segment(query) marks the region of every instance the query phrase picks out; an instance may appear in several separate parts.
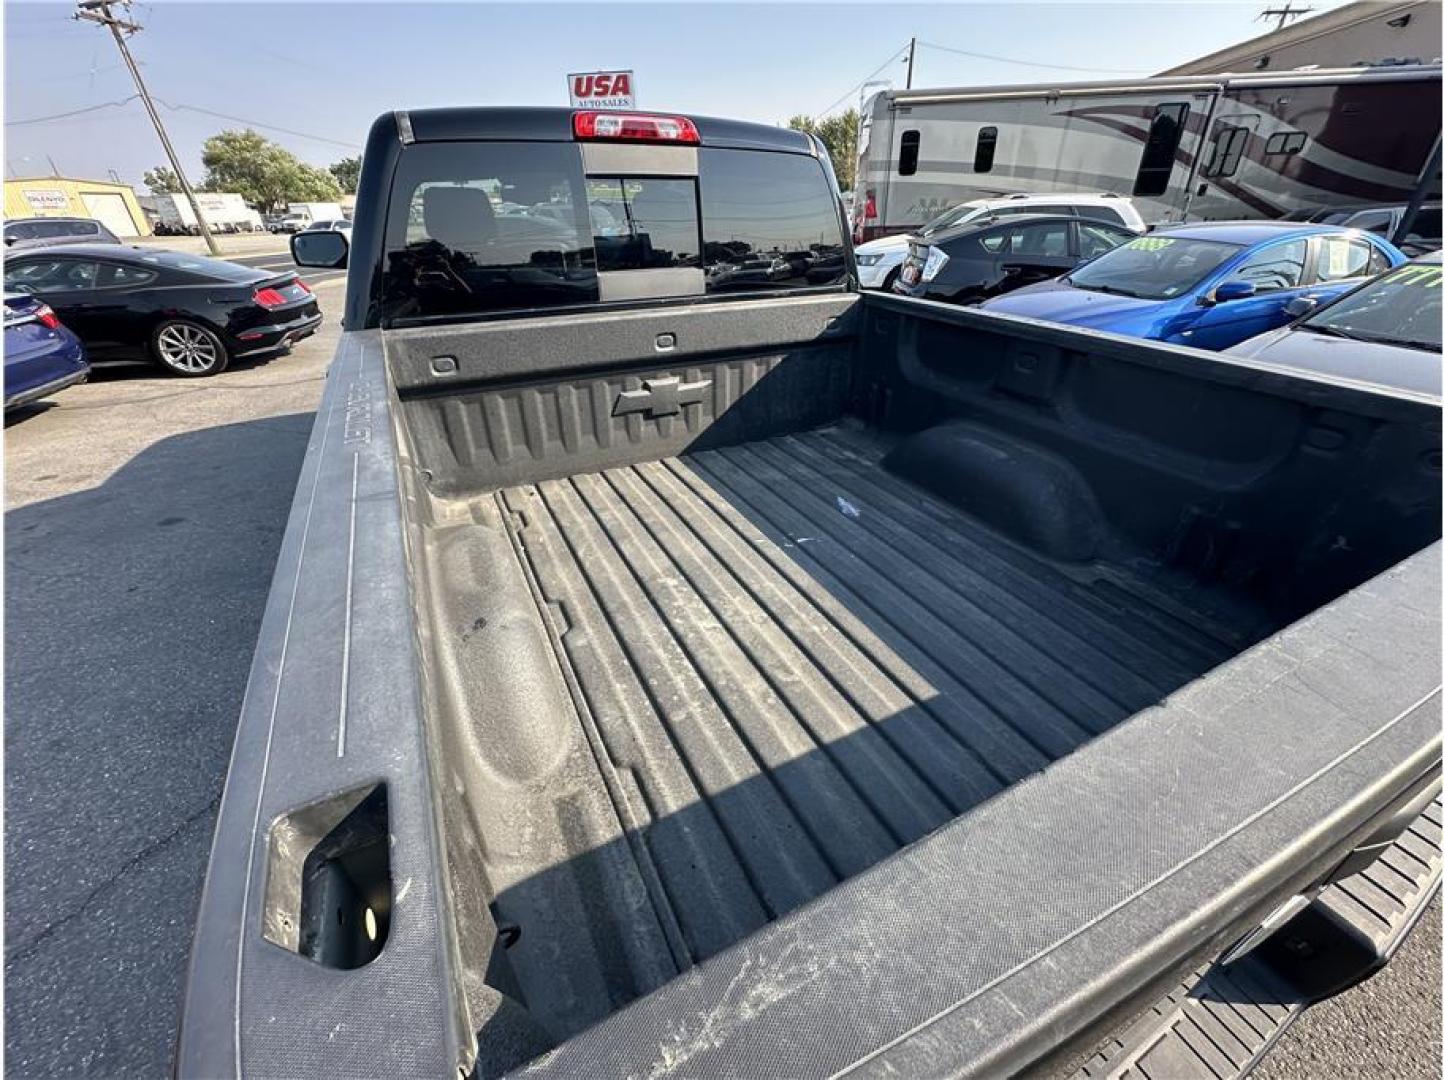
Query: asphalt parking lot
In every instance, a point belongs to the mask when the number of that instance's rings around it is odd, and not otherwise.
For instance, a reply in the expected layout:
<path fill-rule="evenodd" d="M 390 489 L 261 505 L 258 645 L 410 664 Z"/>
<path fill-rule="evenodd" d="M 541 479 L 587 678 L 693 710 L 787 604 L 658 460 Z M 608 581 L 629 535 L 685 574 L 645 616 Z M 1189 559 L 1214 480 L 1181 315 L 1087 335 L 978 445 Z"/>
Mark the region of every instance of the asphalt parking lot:
<path fill-rule="evenodd" d="M 77 1074 L 158 1077 L 168 1075 L 194 915 L 240 702 L 273 566 L 336 336 L 344 273 L 308 273 L 328 318 L 320 332 L 283 358 L 236 364 L 214 380 L 177 381 L 148 366 L 99 369 L 92 382 L 5 418 L 6 497 L 5 964 L 6 1073 L 16 1078 Z M 1393 964 L 1377 979 L 1314 1010 L 1286 1038 L 1258 1074 L 1271 1080 L 1327 1076 L 1436 1077 L 1440 1040 L 1438 902 Z M 285 255 L 264 252 L 239 259 L 253 265 L 289 268 Z"/>
<path fill-rule="evenodd" d="M 239 361 L 217 379 L 175 380 L 148 366 L 97 368 L 91 382 L 6 417 L 5 1027 L 7 1076 L 168 1076 L 191 932 L 240 701 L 279 543 L 338 328 L 342 278 L 315 282 L 326 320 L 318 334 L 269 362 Z"/>

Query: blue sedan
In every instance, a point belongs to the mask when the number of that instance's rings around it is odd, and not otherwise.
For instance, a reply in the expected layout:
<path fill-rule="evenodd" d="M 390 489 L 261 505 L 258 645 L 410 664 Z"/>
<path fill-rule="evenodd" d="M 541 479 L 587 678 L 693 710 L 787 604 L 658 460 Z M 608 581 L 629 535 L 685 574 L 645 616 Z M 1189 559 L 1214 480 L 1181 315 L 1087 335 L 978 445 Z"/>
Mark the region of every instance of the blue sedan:
<path fill-rule="evenodd" d="M 1408 260 L 1403 253 L 1383 239 L 1364 231 L 1288 222 L 1220 222 L 1167 227 L 1121 245 L 1056 280 L 1029 286 L 982 304 L 986 309 L 1206 349 L 1223 349 L 1288 323 L 1292 317 L 1285 308 L 1296 297 L 1307 296 L 1323 303 L 1359 284 L 1362 280 Z"/>
<path fill-rule="evenodd" d="M 6 411 L 32 402 L 87 379 L 90 370 L 82 343 L 74 334 L 64 327 L 49 306 L 35 297 L 23 294 L 5 294 L 3 323 L 4 343 L 4 407 Z"/>

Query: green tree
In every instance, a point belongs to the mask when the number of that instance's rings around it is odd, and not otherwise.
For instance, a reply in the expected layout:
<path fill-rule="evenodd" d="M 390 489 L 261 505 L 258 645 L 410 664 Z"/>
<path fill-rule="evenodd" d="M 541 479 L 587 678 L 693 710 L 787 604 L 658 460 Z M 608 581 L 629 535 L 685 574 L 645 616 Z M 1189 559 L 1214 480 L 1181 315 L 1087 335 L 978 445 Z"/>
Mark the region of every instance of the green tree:
<path fill-rule="evenodd" d="M 295 155 L 250 129 L 224 131 L 206 140 L 201 158 L 207 170 L 203 188 L 209 191 L 237 192 L 247 201 L 265 212 L 273 211 L 291 201 L 334 201 L 342 195 L 340 186 L 331 172 L 301 162 Z"/>
<path fill-rule="evenodd" d="M 815 134 L 828 150 L 839 184 L 843 190 L 852 190 L 855 182 L 857 135 L 859 116 L 856 108 L 850 108 L 844 113 L 818 120 L 806 115 L 794 115 L 787 123 L 786 127 Z"/>
<path fill-rule="evenodd" d="M 329 171 L 339 184 L 343 192 L 352 194 L 356 192 L 358 184 L 361 165 L 361 160 L 359 156 L 345 158 L 329 166 Z"/>
<path fill-rule="evenodd" d="M 144 173 L 143 181 L 153 195 L 180 193 L 182 190 L 179 179 L 173 170 L 165 166 L 159 166 Z"/>

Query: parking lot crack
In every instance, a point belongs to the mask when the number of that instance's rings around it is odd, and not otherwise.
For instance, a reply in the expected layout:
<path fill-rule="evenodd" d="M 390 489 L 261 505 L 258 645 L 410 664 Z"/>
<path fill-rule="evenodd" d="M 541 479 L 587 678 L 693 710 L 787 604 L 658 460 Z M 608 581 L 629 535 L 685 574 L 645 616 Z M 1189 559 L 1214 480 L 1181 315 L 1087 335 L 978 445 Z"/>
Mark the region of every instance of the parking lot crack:
<path fill-rule="evenodd" d="M 170 832 L 147 845 L 128 859 L 102 881 L 89 890 L 79 904 L 72 910 L 48 924 L 26 941 L 5 951 L 6 967 L 27 957 L 58 931 L 82 916 L 117 882 L 148 859 L 174 842 L 198 822 L 214 816 L 222 795 L 218 793 L 208 803 L 184 819 Z"/>

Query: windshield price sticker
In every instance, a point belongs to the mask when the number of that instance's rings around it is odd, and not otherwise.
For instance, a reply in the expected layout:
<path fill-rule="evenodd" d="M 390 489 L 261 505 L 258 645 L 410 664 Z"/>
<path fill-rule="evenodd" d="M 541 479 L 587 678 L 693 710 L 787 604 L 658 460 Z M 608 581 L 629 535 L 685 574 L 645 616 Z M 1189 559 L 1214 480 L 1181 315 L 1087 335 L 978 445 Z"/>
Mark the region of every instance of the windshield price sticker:
<path fill-rule="evenodd" d="M 1171 238 L 1155 237 L 1141 237 L 1128 242 L 1125 246 L 1133 250 L 1154 251 L 1163 250 L 1174 242 Z"/>
<path fill-rule="evenodd" d="M 1436 266 L 1410 266 L 1398 271 L 1391 280 L 1403 284 L 1413 285 L 1424 288 L 1439 288 L 1444 277 L 1444 267 Z"/>

